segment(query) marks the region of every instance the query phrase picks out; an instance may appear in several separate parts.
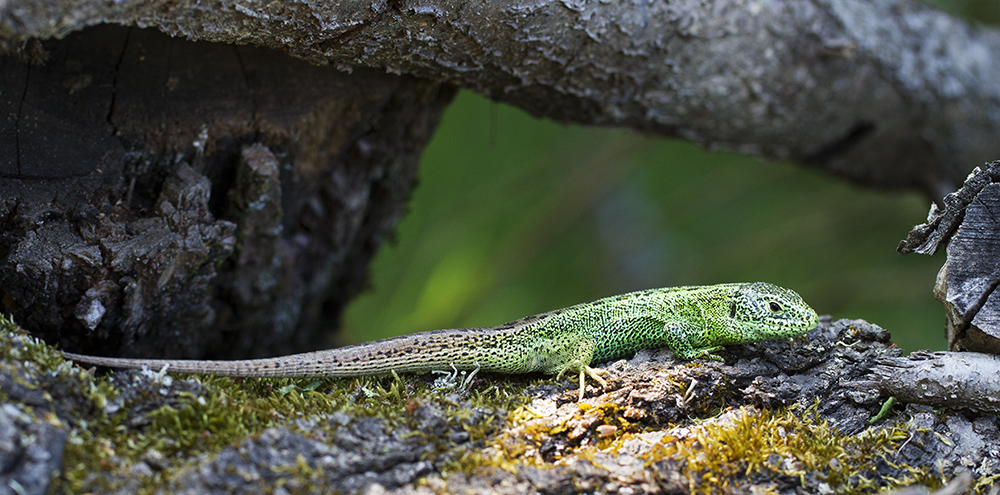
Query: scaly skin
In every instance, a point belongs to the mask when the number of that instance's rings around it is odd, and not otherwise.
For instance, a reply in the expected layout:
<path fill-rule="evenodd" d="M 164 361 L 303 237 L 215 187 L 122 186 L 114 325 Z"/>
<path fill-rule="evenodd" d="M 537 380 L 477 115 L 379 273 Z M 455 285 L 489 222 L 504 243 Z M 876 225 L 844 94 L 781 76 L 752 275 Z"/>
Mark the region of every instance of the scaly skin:
<path fill-rule="evenodd" d="M 67 358 L 84 363 L 116 368 L 162 368 L 181 373 L 200 373 L 247 377 L 358 376 L 451 369 L 468 370 L 475 369 L 508 374 L 538 372 L 552 374 L 579 373 L 581 400 L 584 392 L 584 377 L 589 375 L 604 386 L 604 380 L 588 365 L 626 355 L 641 349 L 668 346 L 681 359 L 707 358 L 721 360 L 714 352 L 723 346 L 799 336 L 817 327 L 817 313 L 793 291 L 764 282 L 652 289 L 609 297 L 559 310 L 528 317 L 496 327 L 428 331 L 339 348 L 272 358 L 230 361 L 113 358 L 64 353 Z"/>

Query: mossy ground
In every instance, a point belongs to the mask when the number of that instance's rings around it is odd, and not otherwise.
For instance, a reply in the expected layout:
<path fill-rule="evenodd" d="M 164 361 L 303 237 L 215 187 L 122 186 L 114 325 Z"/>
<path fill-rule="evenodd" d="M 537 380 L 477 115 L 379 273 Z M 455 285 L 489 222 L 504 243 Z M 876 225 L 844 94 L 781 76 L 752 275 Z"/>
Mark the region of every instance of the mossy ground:
<path fill-rule="evenodd" d="M 0 399 L 67 431 L 62 473 L 54 474 L 56 493 L 167 492 L 178 475 L 188 472 L 226 448 L 238 446 L 272 428 L 284 428 L 308 438 L 328 439 L 332 415 L 381 418 L 387 425 L 400 427 L 434 447 L 428 451 L 446 488 L 452 472 L 469 478 L 500 470 L 516 478 L 523 469 L 568 469 L 571 484 L 601 476 L 625 486 L 645 485 L 653 491 L 678 490 L 694 493 L 737 493 L 752 486 L 774 494 L 796 487 L 841 493 L 867 493 L 916 483 L 937 488 L 945 481 L 933 468 L 899 466 L 891 454 L 914 433 L 893 424 L 850 435 L 841 433 L 818 414 L 815 407 L 790 406 L 773 410 L 726 406 L 725 387 L 688 388 L 680 374 L 701 370 L 688 366 L 654 372 L 661 377 L 659 405 L 643 409 L 642 402 L 626 403 L 612 391 L 589 396 L 583 403 L 570 400 L 572 386 L 562 396 L 529 397 L 543 382 L 551 392 L 551 381 L 541 377 L 478 377 L 470 383 L 438 389 L 433 376 L 394 376 L 348 379 L 236 379 L 207 376 L 164 376 L 157 373 L 133 371 L 97 376 L 64 360 L 57 351 L 27 335 L 8 319 L 0 319 L 0 364 L 19 386 L 42 391 L 50 406 L 31 406 L 0 391 Z M 327 485 L 321 469 L 301 457 L 272 468 L 280 480 L 264 492 L 306 493 Z M 464 431 L 470 440 L 457 445 L 445 438 L 422 433 L 421 410 L 430 403 L 443 412 L 450 431 Z M 662 404 L 691 404 L 700 401 L 709 406 L 688 408 L 686 417 L 663 421 Z M 984 492 L 989 484 L 980 479 L 976 492 Z M 665 471 L 675 476 L 672 482 L 665 481 Z"/>
<path fill-rule="evenodd" d="M 529 401 L 524 393 L 531 380 L 479 380 L 464 390 L 437 390 L 429 379 L 415 375 L 334 379 L 279 379 L 231 378 L 208 376 L 160 376 L 148 371 L 149 381 L 135 376 L 142 371 L 96 376 L 63 359 L 58 351 L 30 337 L 7 318 L 0 318 L 3 345 L 0 349 L 0 361 L 30 363 L 41 375 L 56 374 L 72 382 L 82 404 L 75 414 L 60 418 L 48 412 L 47 417 L 68 429 L 69 436 L 64 453 L 64 468 L 57 485 L 62 492 L 77 493 L 116 491 L 138 463 L 153 464 L 158 468 L 138 486 L 131 485 L 139 493 L 151 493 L 168 484 L 175 472 L 188 466 L 184 460 L 203 454 L 212 454 L 272 427 L 293 425 L 296 419 L 322 417 L 338 411 L 354 416 L 379 417 L 393 424 L 405 424 L 411 420 L 411 413 L 423 403 L 432 402 L 445 409 L 473 438 L 481 441 L 496 428 L 492 422 L 469 423 L 471 407 L 505 412 Z M 19 384 L 33 388 L 45 388 L 48 384 L 22 379 Z M 26 345 L 9 345 L 13 334 L 25 338 Z M 308 476 L 308 472 L 289 465 L 288 469 Z M 132 383 L 122 385 L 122 377 L 133 376 Z"/>

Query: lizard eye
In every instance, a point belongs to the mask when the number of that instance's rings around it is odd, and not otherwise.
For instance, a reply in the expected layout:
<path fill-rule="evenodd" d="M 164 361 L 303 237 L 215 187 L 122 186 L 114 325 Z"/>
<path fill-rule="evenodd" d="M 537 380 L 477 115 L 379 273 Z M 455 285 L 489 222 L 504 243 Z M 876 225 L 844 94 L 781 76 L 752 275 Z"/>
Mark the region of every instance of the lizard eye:
<path fill-rule="evenodd" d="M 780 312 L 782 311 L 782 307 L 777 303 L 772 301 L 769 305 L 769 309 L 773 312 L 775 313 Z"/>
<path fill-rule="evenodd" d="M 729 317 L 731 318 L 735 318 L 737 307 L 736 303 L 734 302 L 731 306 L 730 310 L 730 314 Z"/>

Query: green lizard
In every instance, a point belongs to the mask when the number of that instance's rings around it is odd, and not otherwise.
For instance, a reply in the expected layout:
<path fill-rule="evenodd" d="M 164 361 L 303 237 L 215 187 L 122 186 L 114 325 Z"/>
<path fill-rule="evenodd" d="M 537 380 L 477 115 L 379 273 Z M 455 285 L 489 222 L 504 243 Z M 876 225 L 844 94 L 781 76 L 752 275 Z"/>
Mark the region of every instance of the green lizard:
<path fill-rule="evenodd" d="M 67 358 L 83 363 L 116 368 L 165 368 L 170 371 L 248 377 L 349 376 L 379 375 L 394 372 L 420 372 L 453 368 L 513 374 L 535 372 L 552 374 L 579 373 L 580 400 L 584 394 L 586 375 L 606 387 L 606 382 L 589 364 L 616 358 L 645 348 L 668 347 L 681 359 L 707 358 L 721 360 L 715 352 L 728 345 L 799 336 L 817 327 L 817 313 L 793 291 L 763 282 L 652 289 L 609 297 L 525 318 L 494 327 L 428 331 L 339 348 L 272 358 L 230 361 L 113 358 L 64 353 Z"/>

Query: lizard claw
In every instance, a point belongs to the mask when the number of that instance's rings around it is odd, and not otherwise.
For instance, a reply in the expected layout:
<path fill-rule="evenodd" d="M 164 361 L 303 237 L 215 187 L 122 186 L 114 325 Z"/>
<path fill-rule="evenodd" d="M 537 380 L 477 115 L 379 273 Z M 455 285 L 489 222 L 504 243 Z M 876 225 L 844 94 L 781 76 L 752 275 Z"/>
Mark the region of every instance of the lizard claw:
<path fill-rule="evenodd" d="M 608 383 L 601 375 L 608 375 L 609 373 L 607 370 L 598 368 L 592 368 L 588 366 L 585 366 L 582 371 L 592 378 L 593 380 L 597 382 L 603 387 L 607 387 Z"/>
<path fill-rule="evenodd" d="M 579 377 L 580 384 L 579 401 L 583 401 L 585 390 L 585 377 L 589 376 L 603 388 L 607 387 L 608 383 L 604 378 L 600 376 L 601 374 L 608 375 L 607 371 L 603 369 L 597 369 L 587 366 L 583 366 L 580 370 L 580 379 Z"/>

